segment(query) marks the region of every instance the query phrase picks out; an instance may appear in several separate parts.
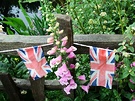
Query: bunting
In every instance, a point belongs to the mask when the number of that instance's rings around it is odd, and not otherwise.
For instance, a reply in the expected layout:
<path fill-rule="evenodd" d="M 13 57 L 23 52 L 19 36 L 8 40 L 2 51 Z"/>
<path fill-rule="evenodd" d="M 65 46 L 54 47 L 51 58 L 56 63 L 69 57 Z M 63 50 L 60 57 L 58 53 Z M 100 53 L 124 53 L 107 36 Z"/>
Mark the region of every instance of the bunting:
<path fill-rule="evenodd" d="M 90 74 L 91 78 L 90 81 L 90 86 L 102 86 L 111 89 L 112 87 L 112 83 L 114 75 L 115 69 L 115 61 L 114 56 L 115 58 L 115 52 L 112 50 L 100 48 L 95 47 L 81 44 L 77 43 L 73 43 L 76 45 L 82 46 L 83 47 L 87 47 L 89 48 L 90 60 L 90 68 L 91 66 Z M 43 51 L 41 47 L 51 45 L 53 44 L 45 44 L 43 45 L 42 45 L 31 47 L 16 49 L 6 50 L 0 51 L 0 53 L 8 52 L 17 51 L 19 55 L 29 71 L 30 74 L 33 79 L 35 80 L 42 77 L 47 75 L 50 72 L 52 72 L 52 70 L 48 64 L 44 56 L 44 55 Z M 134 55 L 135 55 L 135 54 L 129 53 L 127 54 Z"/>
<path fill-rule="evenodd" d="M 115 58 L 115 54 L 112 50 L 106 49 L 105 49 L 94 47 L 91 46 L 89 51 L 90 55 L 90 68 L 91 66 L 90 74 L 91 78 L 90 81 L 90 85 L 93 86 L 102 86 L 106 88 L 111 89 L 112 87 L 112 83 L 114 75 L 115 69 L 115 61 L 114 56 Z"/>
<path fill-rule="evenodd" d="M 42 46 L 32 46 L 34 47 L 22 48 L 18 49 L 17 51 L 19 55 L 29 71 L 30 74 L 33 79 L 35 80 L 47 75 L 49 72 L 53 72 L 52 71 L 46 60 L 46 57 L 45 59 L 43 51 L 41 47 Z"/>

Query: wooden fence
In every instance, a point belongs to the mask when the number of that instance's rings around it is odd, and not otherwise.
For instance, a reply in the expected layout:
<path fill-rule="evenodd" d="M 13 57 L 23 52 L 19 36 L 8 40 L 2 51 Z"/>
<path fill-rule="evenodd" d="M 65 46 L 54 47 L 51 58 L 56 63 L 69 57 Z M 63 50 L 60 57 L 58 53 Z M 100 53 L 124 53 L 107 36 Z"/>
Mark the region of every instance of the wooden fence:
<path fill-rule="evenodd" d="M 73 35 L 72 28 L 72 24 L 70 16 L 58 14 L 57 16 L 56 14 L 57 19 L 60 24 L 60 29 L 62 29 L 64 30 L 64 34 L 62 34 L 61 38 L 67 35 L 69 39 L 68 42 L 67 47 L 69 47 L 72 45 L 73 45 L 78 48 L 77 49 L 76 54 L 89 54 L 89 49 L 86 47 L 80 46 L 73 43 L 79 43 L 81 44 L 95 46 L 104 48 L 108 48 L 113 49 L 118 48 L 118 43 L 122 42 L 124 37 L 125 36 L 119 35 L 110 35 L 104 34 L 106 35 L 100 34 L 94 34 L 80 35 L 82 34 L 77 35 Z M 46 80 L 43 78 L 40 79 L 35 81 L 31 79 L 28 80 L 24 79 L 10 78 L 12 77 L 8 74 L 5 74 L 1 73 L 0 75 L 0 79 L 2 83 L 0 83 L 0 90 L 5 90 L 9 96 L 10 100 L 11 101 L 23 101 L 23 99 L 21 97 L 20 90 L 18 89 L 29 89 L 32 91 L 33 95 L 35 101 L 44 101 L 45 97 L 44 92 L 44 90 L 49 89 L 54 90 L 63 89 L 63 88 L 59 83 L 57 80 Z M 22 48 L 38 45 L 47 44 L 47 41 L 46 41 L 49 36 L 48 35 L 44 36 L 32 36 L 14 35 L 1 35 L 0 38 L 0 51 L 7 50 Z M 3 54 L 13 55 L 17 55 L 17 52 L 14 50 L 11 51 L 3 52 Z M 43 47 L 43 49 L 45 53 L 50 49 L 51 49 L 52 45 L 48 45 L 48 46 Z M 70 97 L 74 98 L 74 91 L 70 96 Z M 70 61 L 73 62 L 75 61 Z"/>

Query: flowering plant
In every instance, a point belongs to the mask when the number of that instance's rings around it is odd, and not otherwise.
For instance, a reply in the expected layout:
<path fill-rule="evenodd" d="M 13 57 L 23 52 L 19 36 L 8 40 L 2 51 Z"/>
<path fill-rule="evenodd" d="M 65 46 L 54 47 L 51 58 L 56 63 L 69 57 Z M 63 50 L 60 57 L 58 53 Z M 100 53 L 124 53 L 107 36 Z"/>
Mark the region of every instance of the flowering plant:
<path fill-rule="evenodd" d="M 134 51 L 135 51 L 133 46 L 134 40 L 133 35 L 134 37 L 135 29 L 135 23 L 134 23 L 128 27 L 127 28 L 127 29 L 124 34 L 125 34 L 125 38 L 122 43 L 119 43 L 119 47 L 116 52 L 117 52 L 116 57 L 115 55 L 115 60 L 118 62 L 116 66 L 116 76 L 115 80 L 120 84 L 118 85 L 121 90 L 120 92 L 124 94 L 126 97 L 126 93 L 127 94 L 131 96 L 127 96 L 127 98 L 133 101 L 132 99 L 135 99 L 135 59 L 134 55 L 135 57 Z M 124 88 L 126 87 L 127 89 Z"/>
<path fill-rule="evenodd" d="M 52 55 L 57 54 L 57 57 L 52 59 L 51 61 L 50 59 L 50 64 L 51 68 L 57 68 L 55 72 L 54 72 L 57 77 L 59 80 L 60 84 L 64 86 L 64 92 L 65 90 L 66 94 L 70 94 L 70 91 L 73 89 L 78 89 L 76 88 L 81 89 L 80 88 L 83 90 L 87 93 L 88 93 L 90 85 L 89 83 L 86 83 L 86 78 L 84 74 L 77 74 L 79 75 L 74 74 L 78 77 L 76 78 L 73 77 L 71 72 L 74 71 L 78 71 L 79 64 L 77 63 L 75 64 L 68 62 L 72 59 L 76 58 L 76 56 L 73 52 L 77 50 L 77 48 L 73 46 L 70 46 L 68 49 L 66 46 L 68 41 L 68 37 L 66 36 L 62 38 L 60 38 L 61 34 L 65 33 L 64 32 L 63 30 L 59 30 L 59 23 L 55 21 L 57 19 L 52 15 L 53 14 L 49 15 L 50 18 L 50 15 L 53 19 L 53 16 L 55 20 L 50 21 L 49 27 L 50 28 L 46 30 L 49 32 L 50 32 L 50 36 L 52 36 L 47 39 L 47 42 L 51 44 L 52 42 L 54 45 L 54 47 L 46 53 L 49 55 Z M 82 84 L 79 82 L 81 81 L 85 82 L 84 83 Z M 82 96 L 80 99 L 81 99 L 84 97 Z M 76 82 L 74 81 L 79 80 Z M 81 87 L 79 88 L 77 86 Z M 85 83 L 85 85 L 83 84 Z"/>
<path fill-rule="evenodd" d="M 50 25 L 48 29 L 46 30 L 51 33 L 51 37 L 47 39 L 48 44 L 49 43 L 53 43 L 55 45 L 52 49 L 47 52 L 48 55 L 52 55 L 56 53 L 57 55 L 57 57 L 52 59 L 51 61 L 50 59 L 50 64 L 51 68 L 53 68 L 57 67 L 57 70 L 55 72 L 56 75 L 59 80 L 60 84 L 65 86 L 64 91 L 68 94 L 70 94 L 70 90 L 72 89 L 76 89 L 77 87 L 77 85 L 74 80 L 69 69 L 71 69 L 75 67 L 74 64 L 67 64 L 69 63 L 69 59 L 72 59 L 76 57 L 77 56 L 74 53 L 74 51 L 78 50 L 73 46 L 72 46 L 68 48 L 66 46 L 68 39 L 68 38 L 66 35 L 64 38 L 60 39 L 60 35 L 63 34 L 64 31 L 63 30 L 59 30 L 59 23 L 54 20 L 56 20 L 55 16 L 53 21 L 50 21 Z M 51 16 L 53 19 L 53 15 L 48 15 Z"/>

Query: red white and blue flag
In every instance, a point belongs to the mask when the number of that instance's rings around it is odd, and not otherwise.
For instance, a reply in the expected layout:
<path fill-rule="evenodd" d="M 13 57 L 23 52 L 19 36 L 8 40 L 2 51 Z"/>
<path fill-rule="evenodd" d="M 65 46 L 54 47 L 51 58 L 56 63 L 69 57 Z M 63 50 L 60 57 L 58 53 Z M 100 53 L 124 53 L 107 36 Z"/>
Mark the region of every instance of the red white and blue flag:
<path fill-rule="evenodd" d="M 105 49 L 94 47 L 90 47 L 90 65 L 91 69 L 90 74 L 91 75 L 90 84 L 92 86 L 102 86 L 109 89 L 112 89 L 112 83 L 114 75 L 115 69 L 115 52 L 111 50 L 107 49 Z"/>
<path fill-rule="evenodd" d="M 34 47 L 22 48 L 18 49 L 17 51 L 19 55 L 29 71 L 31 77 L 35 80 L 47 75 L 49 72 L 52 72 L 52 70 L 48 64 L 45 57 L 42 49 L 41 46 L 32 46 Z"/>

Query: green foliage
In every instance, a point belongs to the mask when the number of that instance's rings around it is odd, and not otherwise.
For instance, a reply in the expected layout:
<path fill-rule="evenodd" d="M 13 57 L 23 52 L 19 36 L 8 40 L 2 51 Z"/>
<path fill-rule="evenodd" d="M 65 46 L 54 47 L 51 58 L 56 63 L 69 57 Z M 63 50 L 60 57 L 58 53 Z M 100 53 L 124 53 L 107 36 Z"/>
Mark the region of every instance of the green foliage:
<path fill-rule="evenodd" d="M 75 72 L 76 70 L 76 75 L 77 77 L 84 74 L 84 75 L 89 76 L 89 73 L 91 72 L 87 72 L 85 71 L 90 71 L 89 59 L 89 55 L 87 54 L 79 54 L 81 55 L 77 55 L 76 62 L 79 63 L 80 67 L 79 65 L 79 68 L 76 68 Z M 89 78 L 88 76 L 87 78 Z M 85 65 L 84 66 L 84 64 L 85 64 Z"/>
<path fill-rule="evenodd" d="M 8 95 L 4 92 L 0 91 L 0 101 L 9 101 Z"/>
<path fill-rule="evenodd" d="M 19 5 L 21 10 L 25 17 L 28 23 L 30 28 L 32 28 L 31 17 L 30 17 L 22 6 L 20 1 L 19 0 Z"/>
<path fill-rule="evenodd" d="M 0 72 L 4 73 L 8 73 L 12 76 L 18 78 L 25 78 L 25 79 L 29 77 L 28 74 L 28 72 L 23 62 L 17 57 L 12 56 L 0 55 Z"/>
<path fill-rule="evenodd" d="M 47 34 L 46 30 L 48 27 L 46 24 L 46 20 L 39 17 L 40 16 L 34 15 L 33 17 L 29 16 L 25 9 L 22 7 L 21 1 L 19 1 L 19 5 L 22 12 L 26 20 L 26 22 L 25 24 L 23 20 L 19 18 L 9 17 L 4 17 L 5 20 L 0 22 L 3 23 L 9 26 L 10 27 L 5 28 L 7 29 L 7 33 L 10 35 L 14 34 L 17 33 L 15 34 L 26 35 L 43 35 Z"/>
<path fill-rule="evenodd" d="M 54 101 L 72 101 L 72 99 L 68 97 L 65 97 L 65 96 L 62 91 L 58 90 L 54 91 L 48 91 L 46 90 L 45 94 L 47 97 L 48 101 L 51 101 L 49 100 Z"/>
<path fill-rule="evenodd" d="M 135 32 L 134 27 L 135 29 L 135 23 L 132 24 L 128 27 L 127 28 L 125 31 L 124 36 L 125 34 L 125 38 L 122 43 L 119 44 L 120 47 L 117 49 L 116 60 L 122 63 L 118 68 L 117 66 L 116 76 L 115 78 L 116 82 L 119 82 L 119 89 L 120 87 L 119 95 L 120 93 L 122 97 L 123 96 L 130 100 L 131 100 L 131 98 L 135 96 L 132 90 L 134 90 L 135 88 L 134 82 L 135 80 L 134 81 L 135 75 L 135 68 L 133 64 L 131 63 L 134 63 L 135 59 L 133 43 L 134 43 L 133 36 Z M 126 94 L 122 92 L 126 92 L 128 94 Z"/>
<path fill-rule="evenodd" d="M 114 34 L 112 33 L 119 34 L 124 34 L 124 32 L 126 28 L 126 26 L 128 26 L 134 22 L 135 20 L 135 16 L 134 18 L 133 12 L 135 11 L 134 6 L 134 1 L 130 0 L 122 0 L 124 1 L 118 0 L 82 0 L 84 1 L 76 0 L 67 0 L 67 6 L 66 4 L 67 9 L 67 13 L 72 17 L 73 21 L 73 25 L 74 33 L 78 34 L 83 33 L 81 34 L 97 33 L 101 33 Z"/>
<path fill-rule="evenodd" d="M 33 30 L 37 30 L 35 34 L 33 31 L 28 33 L 30 34 L 28 35 L 45 35 L 40 33 L 43 33 L 48 27 L 48 19 L 46 19 L 49 13 L 56 13 L 67 14 L 72 17 L 73 30 L 75 34 L 91 34 L 95 33 L 110 34 L 124 34 L 126 27 L 133 23 L 135 20 L 134 11 L 135 13 L 135 5 L 133 0 L 122 0 L 124 1 L 118 0 L 94 0 L 96 1 L 90 0 L 82 0 L 84 1 L 76 0 L 68 0 L 64 2 L 63 0 L 59 0 L 57 1 L 54 6 L 53 2 L 46 0 L 42 0 L 40 1 L 42 17 L 37 20 L 38 19 L 34 19 L 35 23 L 42 21 L 42 30 L 44 31 L 40 32 L 41 28 L 39 31 L 38 28 L 38 24 L 34 25 L 33 24 L 31 17 L 28 15 L 22 6 L 21 3 L 25 3 L 40 2 L 37 0 L 19 0 L 19 4 L 22 11 L 28 23 L 30 28 L 28 28 L 29 31 L 35 29 Z M 33 17 L 36 18 L 36 16 Z M 26 32 L 25 29 L 24 32 Z"/>
<path fill-rule="evenodd" d="M 62 2 L 62 0 L 58 0 L 63 3 L 56 3 L 54 7 L 52 4 L 52 2 L 45 1 L 43 0 L 43 2 L 41 2 L 41 7 L 44 7 L 41 9 L 46 9 L 46 11 L 53 13 L 55 13 L 68 14 L 72 19 L 73 30 L 75 34 L 87 34 L 92 33 L 90 34 L 97 33 L 116 34 L 124 34 L 124 30 L 125 31 L 127 26 L 128 26 L 134 22 L 135 20 L 134 11 L 135 13 L 134 2 L 135 1 L 129 0 L 123 0 L 122 2 L 119 0 L 94 0 L 96 1 L 90 0 L 82 0 L 84 1 L 76 0 L 67 0 L 66 2 Z M 44 2 L 48 2 L 47 4 Z M 45 13 L 43 12 L 42 12 L 43 14 Z"/>
<path fill-rule="evenodd" d="M 2 23 L 6 24 L 12 27 L 12 29 L 13 27 L 15 31 L 21 35 L 29 35 L 28 30 L 27 32 L 27 27 L 26 26 L 22 20 L 23 19 L 17 18 L 7 17 L 3 17 L 8 21 L 2 21 Z M 15 33 L 13 31 L 8 28 L 7 27 L 7 32 L 10 32 L 8 33 L 9 35 Z M 19 26 L 19 27 L 18 28 L 18 26 Z"/>
<path fill-rule="evenodd" d="M 100 94 L 100 101 L 122 101 L 121 98 L 121 96 L 119 96 L 119 92 L 115 89 L 111 90 L 103 88 L 101 88 L 99 92 Z"/>

